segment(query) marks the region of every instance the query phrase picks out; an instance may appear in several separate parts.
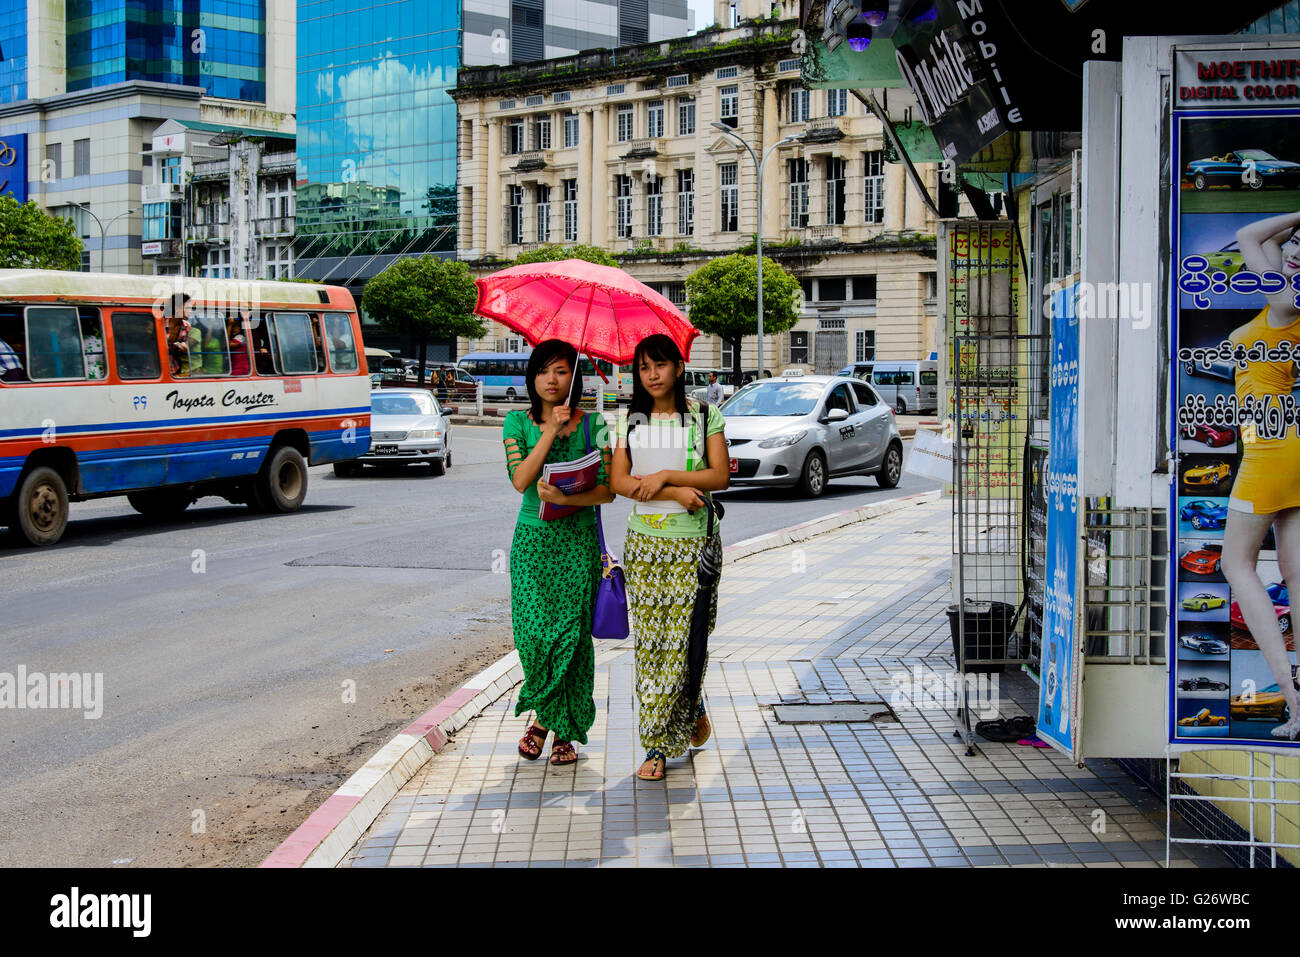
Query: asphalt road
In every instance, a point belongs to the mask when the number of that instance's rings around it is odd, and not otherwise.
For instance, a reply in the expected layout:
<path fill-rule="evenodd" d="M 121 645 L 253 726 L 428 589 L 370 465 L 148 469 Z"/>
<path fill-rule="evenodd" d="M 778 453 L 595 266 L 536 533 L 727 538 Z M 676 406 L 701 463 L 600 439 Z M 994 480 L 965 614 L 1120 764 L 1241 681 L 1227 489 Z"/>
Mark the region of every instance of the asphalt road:
<path fill-rule="evenodd" d="M 215 498 L 199 501 L 179 522 L 157 523 L 135 514 L 122 497 L 74 504 L 68 531 L 59 546 L 41 550 L 0 548 L 5 627 L 0 674 L 77 672 L 102 677 L 102 715 L 87 719 L 84 709 L 0 708 L 0 865 L 59 866 L 256 864 L 397 730 L 510 648 L 507 559 L 519 499 L 506 480 L 498 429 L 458 426 L 453 429 L 454 465 L 444 477 L 394 469 L 341 480 L 327 467 L 313 468 L 305 506 L 292 515 L 262 516 Z M 865 477 L 834 481 L 820 500 L 805 500 L 790 490 L 728 490 L 724 541 L 730 543 L 872 501 L 937 487 L 906 474 L 898 489 L 886 491 Z M 617 552 L 631 502 L 622 499 L 604 509 L 606 529 Z"/>

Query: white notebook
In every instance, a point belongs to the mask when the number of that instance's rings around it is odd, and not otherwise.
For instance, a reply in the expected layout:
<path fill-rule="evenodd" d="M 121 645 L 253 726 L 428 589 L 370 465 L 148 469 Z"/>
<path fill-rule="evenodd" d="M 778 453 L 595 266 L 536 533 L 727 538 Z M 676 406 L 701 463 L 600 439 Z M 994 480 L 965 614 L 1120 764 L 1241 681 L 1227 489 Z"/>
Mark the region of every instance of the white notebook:
<path fill-rule="evenodd" d="M 653 420 L 634 429 L 628 439 L 632 463 L 632 475 L 637 477 L 651 474 L 663 470 L 686 471 L 686 439 L 687 431 L 675 422 L 661 423 Z M 688 510 L 679 503 L 669 498 L 634 503 L 634 512 L 640 514 L 657 514 L 684 513 Z"/>

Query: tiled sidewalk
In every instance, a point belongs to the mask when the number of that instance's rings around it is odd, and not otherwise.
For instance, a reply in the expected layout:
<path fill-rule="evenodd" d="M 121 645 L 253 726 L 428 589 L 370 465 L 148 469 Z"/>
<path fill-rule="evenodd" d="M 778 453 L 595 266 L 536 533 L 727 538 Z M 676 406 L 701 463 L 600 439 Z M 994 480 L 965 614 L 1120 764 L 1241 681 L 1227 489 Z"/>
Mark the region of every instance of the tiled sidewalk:
<path fill-rule="evenodd" d="M 772 705 L 892 700 L 895 676 L 952 671 L 946 609 L 949 600 L 950 504 L 940 499 L 725 565 L 705 689 L 714 735 L 704 748 L 669 762 L 665 783 L 638 782 L 633 773 L 643 757 L 637 741 L 632 642 L 597 642 L 596 723 L 575 767 L 520 760 L 515 747 L 527 722 L 514 716 L 514 694 L 507 694 L 472 721 L 401 790 L 340 866 L 967 866 L 992 865 L 1155 866 L 1164 859 L 1163 802 L 1139 790 L 1121 770 L 1105 761 L 1082 771 L 1054 751 L 979 741 L 980 755 L 966 758 L 948 711 L 895 705 L 896 718 L 869 723 L 782 724 Z M 1037 694 L 1029 680 L 1009 673 L 1000 680 L 1001 714 L 1021 713 Z M 1224 864 L 1214 851 L 1174 846 L 1176 865 Z"/>

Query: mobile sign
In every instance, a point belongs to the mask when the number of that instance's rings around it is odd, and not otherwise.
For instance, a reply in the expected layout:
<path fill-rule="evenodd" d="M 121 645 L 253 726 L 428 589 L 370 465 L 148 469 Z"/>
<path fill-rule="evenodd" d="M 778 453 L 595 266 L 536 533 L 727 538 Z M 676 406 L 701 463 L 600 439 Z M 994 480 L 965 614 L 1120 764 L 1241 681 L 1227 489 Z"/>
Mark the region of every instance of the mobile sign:
<path fill-rule="evenodd" d="M 1300 254 L 1300 106 L 1276 108 L 1274 104 L 1294 101 L 1300 50 L 1269 49 L 1265 60 L 1236 53 L 1181 51 L 1176 59 L 1176 103 L 1196 107 L 1173 113 L 1173 247 L 1176 263 L 1172 301 L 1172 439 L 1178 467 L 1171 495 L 1171 579 L 1169 740 L 1297 747 L 1300 723 L 1297 701 L 1295 634 L 1289 588 L 1281 569 L 1300 567 Z"/>

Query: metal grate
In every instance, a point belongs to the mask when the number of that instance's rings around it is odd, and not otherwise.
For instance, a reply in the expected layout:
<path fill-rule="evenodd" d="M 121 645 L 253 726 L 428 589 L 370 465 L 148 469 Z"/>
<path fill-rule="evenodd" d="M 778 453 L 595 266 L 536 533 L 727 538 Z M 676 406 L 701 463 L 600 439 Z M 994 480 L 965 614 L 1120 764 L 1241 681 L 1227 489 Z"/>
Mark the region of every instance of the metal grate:
<path fill-rule="evenodd" d="M 557 92 L 552 95 L 553 102 L 568 102 L 571 98 L 571 91 L 560 91 L 562 92 Z"/>
<path fill-rule="evenodd" d="M 690 81 L 690 74 L 682 74 L 668 77 L 666 83 L 669 88 L 681 87 L 689 85 Z"/>
<path fill-rule="evenodd" d="M 739 76 L 739 70 L 737 66 L 721 67 L 715 71 L 715 77 L 718 79 L 733 78 Z"/>
<path fill-rule="evenodd" d="M 1111 508 L 1091 500 L 1085 511 L 1086 537 L 1084 650 L 1088 664 L 1164 664 L 1167 646 L 1166 625 L 1168 612 L 1167 577 L 1167 510 L 1148 508 Z"/>
<path fill-rule="evenodd" d="M 498 108 L 501 110 L 508 110 L 516 108 L 516 101 L 512 99 L 508 100 L 503 100 L 499 101 Z"/>

